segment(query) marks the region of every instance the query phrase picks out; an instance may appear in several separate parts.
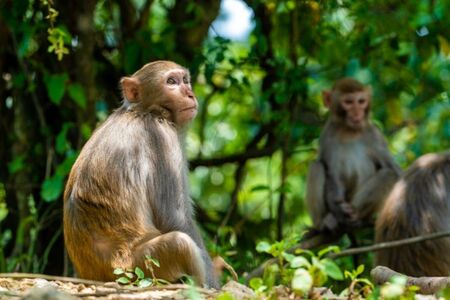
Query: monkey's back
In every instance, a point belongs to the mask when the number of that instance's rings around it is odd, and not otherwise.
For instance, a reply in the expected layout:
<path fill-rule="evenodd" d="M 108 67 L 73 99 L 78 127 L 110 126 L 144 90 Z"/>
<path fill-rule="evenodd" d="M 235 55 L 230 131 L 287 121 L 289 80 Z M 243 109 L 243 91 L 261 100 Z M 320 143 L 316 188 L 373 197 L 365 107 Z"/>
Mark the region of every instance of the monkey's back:
<path fill-rule="evenodd" d="M 94 133 L 83 148 L 70 173 L 64 196 L 64 233 L 66 248 L 79 277 L 98 280 L 114 280 L 113 268 L 131 266 L 133 262 L 123 258 L 131 257 L 132 248 L 144 237 L 158 236 L 160 232 L 168 230 L 165 226 L 165 220 L 153 213 L 169 208 L 164 206 L 154 207 L 156 202 L 168 203 L 161 200 L 161 196 L 182 203 L 185 185 L 183 174 L 182 157 L 179 142 L 175 131 L 159 128 L 167 125 L 150 116 L 146 118 L 129 113 L 122 107 L 108 118 Z M 156 178 L 162 178 L 170 184 L 171 189 L 167 189 L 168 184 L 161 184 Z M 179 207 L 181 215 L 189 211 L 190 207 Z M 172 156 L 170 161 L 161 155 Z M 158 172 L 159 176 L 154 176 Z"/>
<path fill-rule="evenodd" d="M 422 156 L 410 167 L 396 184 L 387 199 L 376 223 L 376 242 L 384 242 L 450 230 L 450 153 L 430 154 Z M 412 276 L 448 276 L 450 272 L 450 238 L 442 238 L 380 251 L 376 253 L 376 264 L 386 266 L 404 274 Z"/>

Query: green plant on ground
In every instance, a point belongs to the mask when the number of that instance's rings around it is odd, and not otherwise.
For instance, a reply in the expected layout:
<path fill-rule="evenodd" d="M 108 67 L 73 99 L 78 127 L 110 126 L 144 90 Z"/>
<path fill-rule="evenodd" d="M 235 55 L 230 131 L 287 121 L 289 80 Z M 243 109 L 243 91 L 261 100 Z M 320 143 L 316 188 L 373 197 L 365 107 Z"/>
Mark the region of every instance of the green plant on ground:
<path fill-rule="evenodd" d="M 257 251 L 267 253 L 276 258 L 278 263 L 268 266 L 265 270 L 262 278 L 253 278 L 250 282 L 250 286 L 254 289 L 257 294 L 263 294 L 266 290 L 270 290 L 274 285 L 280 283 L 290 287 L 298 296 L 306 296 L 312 291 L 313 287 L 320 287 L 327 282 L 328 278 L 336 280 L 343 280 L 344 277 L 339 267 L 330 259 L 326 257 L 326 253 L 339 251 L 338 246 L 330 246 L 320 251 L 316 254 L 310 250 L 298 249 L 292 254 L 287 251 L 298 241 L 294 238 L 284 240 L 271 244 L 266 242 L 262 242 L 257 245 Z"/>
<path fill-rule="evenodd" d="M 150 272 L 151 278 L 146 277 L 144 271 L 138 267 L 133 268 L 135 269 L 129 268 L 124 269 L 122 268 L 115 268 L 113 274 L 120 277 L 115 280 L 120 284 L 131 286 L 142 287 L 142 288 L 156 285 L 161 284 L 167 284 L 168 282 L 162 279 L 156 278 L 154 271 L 154 266 L 159 268 L 160 264 L 158 260 L 154 258 L 149 255 L 145 255 L 145 261 L 144 261 L 146 269 Z"/>
<path fill-rule="evenodd" d="M 341 293 L 341 295 L 350 299 L 359 299 L 367 297 L 369 295 L 374 293 L 374 286 L 372 282 L 368 279 L 359 277 L 364 271 L 364 265 L 359 265 L 356 270 L 348 271 L 346 270 L 344 273 L 345 278 L 350 279 L 350 284 L 348 288 L 344 289 Z"/>

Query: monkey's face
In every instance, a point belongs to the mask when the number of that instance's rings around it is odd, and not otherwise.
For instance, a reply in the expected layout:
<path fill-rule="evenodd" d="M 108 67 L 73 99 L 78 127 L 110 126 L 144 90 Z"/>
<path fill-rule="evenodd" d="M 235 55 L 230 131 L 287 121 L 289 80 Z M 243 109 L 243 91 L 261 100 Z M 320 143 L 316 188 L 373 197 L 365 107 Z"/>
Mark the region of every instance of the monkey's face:
<path fill-rule="evenodd" d="M 370 102 L 370 96 L 367 91 L 359 91 L 340 95 L 339 100 L 339 105 L 343 113 L 344 120 L 346 125 L 350 128 L 356 130 L 362 129 L 366 124 Z"/>
<path fill-rule="evenodd" d="M 197 100 L 192 90 L 190 80 L 190 76 L 187 70 L 180 68 L 176 68 L 168 71 L 163 74 L 161 83 L 163 88 L 163 102 L 161 105 L 168 110 L 169 110 L 173 118 L 174 123 L 180 127 L 184 126 L 192 120 L 196 116 L 198 107 Z"/>

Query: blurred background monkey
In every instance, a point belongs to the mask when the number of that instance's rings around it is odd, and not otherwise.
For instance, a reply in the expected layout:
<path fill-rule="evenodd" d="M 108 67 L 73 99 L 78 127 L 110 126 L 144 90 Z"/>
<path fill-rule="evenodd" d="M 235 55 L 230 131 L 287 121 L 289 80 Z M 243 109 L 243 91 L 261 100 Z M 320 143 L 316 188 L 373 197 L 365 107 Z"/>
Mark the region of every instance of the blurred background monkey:
<path fill-rule="evenodd" d="M 193 219 L 193 210 L 188 188 L 186 160 L 182 149 L 183 131 L 197 113 L 197 100 L 192 90 L 188 70 L 171 61 L 157 61 L 145 65 L 130 77 L 123 77 L 120 82 L 124 98 L 123 105 L 113 113 L 94 133 L 83 148 L 70 173 L 64 196 L 64 231 L 67 250 L 78 274 L 82 278 L 107 281 L 114 280 L 113 270 L 118 267 L 129 268 L 138 266 L 150 275 L 145 267 L 145 256 L 149 255 L 160 262 L 160 267 L 153 268 L 156 277 L 174 282 L 185 274 L 193 276 L 198 284 L 217 288 L 218 284 L 213 272 L 212 263 Z"/>
<path fill-rule="evenodd" d="M 396 184 L 389 195 L 376 223 L 376 243 L 384 242 L 450 230 L 450 152 L 436 154 L 428 154 L 421 157 L 410 167 Z M 450 238 L 446 237 L 384 250 L 376 252 L 375 264 L 386 266 L 398 272 L 411 276 L 450 276 Z"/>
<path fill-rule="evenodd" d="M 323 100 L 325 105 L 329 110 L 329 116 L 319 140 L 319 157 L 310 167 L 307 179 L 306 204 L 313 222 L 314 229 L 320 231 L 326 231 L 334 233 L 372 222 L 372 216 L 381 206 L 384 199 L 398 178 L 400 171 L 387 148 L 387 144 L 381 132 L 368 120 L 371 106 L 371 88 L 364 85 L 352 78 L 344 78 L 337 81 L 331 89 L 323 92 Z"/>

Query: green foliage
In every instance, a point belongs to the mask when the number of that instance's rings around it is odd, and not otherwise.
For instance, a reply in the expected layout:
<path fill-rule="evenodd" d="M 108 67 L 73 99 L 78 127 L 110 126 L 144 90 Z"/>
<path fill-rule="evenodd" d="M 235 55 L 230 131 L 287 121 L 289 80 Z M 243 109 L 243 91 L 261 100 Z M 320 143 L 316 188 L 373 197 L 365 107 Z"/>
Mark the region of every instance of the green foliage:
<path fill-rule="evenodd" d="M 296 238 L 292 238 L 270 244 L 266 242 L 259 242 L 256 248 L 258 252 L 264 252 L 269 254 L 278 259 L 278 264 L 268 266 L 264 272 L 263 278 L 253 278 L 250 282 L 250 286 L 259 294 L 271 289 L 280 281 L 291 288 L 298 296 L 306 296 L 311 292 L 313 287 L 321 287 L 331 278 L 334 280 L 343 280 L 344 276 L 339 267 L 329 258 L 325 257 L 327 253 L 340 251 L 338 247 L 334 246 L 327 247 L 316 254 L 312 251 L 300 249 L 295 250 L 295 254 L 291 254 L 286 251 L 295 245 Z"/>
<path fill-rule="evenodd" d="M 359 265 L 357 269 L 350 271 L 346 270 L 344 273 L 345 277 L 351 280 L 350 284 L 348 288 L 341 292 L 341 295 L 348 297 L 352 299 L 360 297 L 366 298 L 367 297 L 374 294 L 374 284 L 368 279 L 359 277 L 364 271 L 364 265 Z"/>
<path fill-rule="evenodd" d="M 153 280 L 149 278 L 145 278 L 145 275 L 143 271 L 139 267 L 135 267 L 135 269 L 128 269 L 116 268 L 113 272 L 114 275 L 119 276 L 121 276 L 115 281 L 121 284 L 126 285 L 135 286 L 143 288 L 151 286 L 153 284 Z"/>
<path fill-rule="evenodd" d="M 154 266 L 159 268 L 160 266 L 159 261 L 149 255 L 145 255 L 145 265 L 146 269 L 150 272 L 152 278 L 146 278 L 143 270 L 139 267 L 123 269 L 124 268 L 118 268 L 114 269 L 113 274 L 117 276 L 116 282 L 123 285 L 132 286 L 143 288 L 159 284 L 166 284 L 168 283 L 164 280 L 156 278 L 154 271 Z"/>
<path fill-rule="evenodd" d="M 54 24 L 56 23 L 59 13 L 53 6 L 53 1 L 49 0 L 40 0 L 41 4 L 47 7 L 48 13 L 45 18 L 49 21 L 50 26 L 47 31 L 48 33 L 48 40 L 50 44 L 48 48 L 48 52 L 56 54 L 58 60 L 61 61 L 64 55 L 69 54 L 69 49 L 65 46 L 70 43 L 71 39 L 70 35 L 67 30 L 63 27 L 56 27 Z"/>
<path fill-rule="evenodd" d="M 66 73 L 64 73 L 60 74 L 47 75 L 44 77 L 44 81 L 46 85 L 49 97 L 52 102 L 59 105 L 60 104 L 65 92 L 66 86 L 66 81 L 68 80 L 68 76 Z"/>

